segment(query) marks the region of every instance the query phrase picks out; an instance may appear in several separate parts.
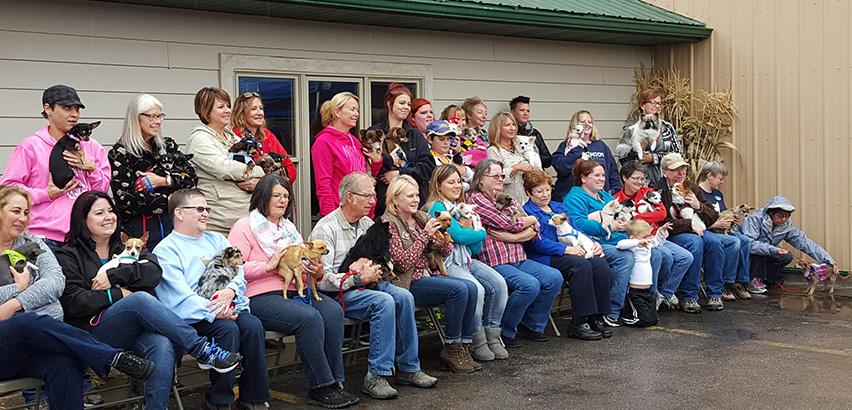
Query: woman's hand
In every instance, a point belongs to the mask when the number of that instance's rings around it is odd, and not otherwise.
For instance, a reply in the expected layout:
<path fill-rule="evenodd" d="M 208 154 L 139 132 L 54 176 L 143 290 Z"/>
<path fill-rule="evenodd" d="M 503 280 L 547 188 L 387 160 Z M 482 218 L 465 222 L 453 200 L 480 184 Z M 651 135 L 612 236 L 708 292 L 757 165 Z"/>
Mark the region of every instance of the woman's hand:
<path fill-rule="evenodd" d="M 25 265 L 21 272 L 16 271 L 14 267 L 10 266 L 10 270 L 17 289 L 19 294 L 20 293 L 27 289 L 30 283 L 31 277 L 30 273 L 27 267 Z"/>
<path fill-rule="evenodd" d="M 143 181 L 146 177 L 150 182 L 150 186 L 154 189 L 168 185 L 167 184 L 167 178 L 150 172 L 146 172 L 141 174 L 140 174 L 134 184 L 134 189 L 138 192 L 142 192 L 147 190 L 147 189 Z"/>
<path fill-rule="evenodd" d="M 439 230 L 441 226 L 439 221 L 435 218 L 431 218 L 425 225 L 423 229 L 428 236 L 432 237 Z"/>
<path fill-rule="evenodd" d="M 533 170 L 534 169 L 531 164 L 525 161 L 524 161 L 514 165 L 511 169 L 510 176 L 514 176 L 515 175 L 519 172 L 528 172 Z"/>
<path fill-rule="evenodd" d="M 96 167 L 93 161 L 86 159 L 84 155 L 78 156 L 73 153 L 69 151 L 63 151 L 63 159 L 67 162 L 70 167 L 77 168 L 86 171 L 93 171 Z"/>
<path fill-rule="evenodd" d="M 640 161 L 642 163 L 650 163 L 653 161 L 653 157 L 651 153 L 646 151 Z"/>
<path fill-rule="evenodd" d="M 596 256 L 604 256 L 604 253 L 602 247 L 599 242 L 594 242 L 593 251 L 593 255 Z"/>
<path fill-rule="evenodd" d="M 581 247 L 577 246 L 578 247 L 570 246 L 566 246 L 564 253 L 564 255 L 584 256 L 585 252 Z"/>
<path fill-rule="evenodd" d="M 55 186 L 51 177 L 49 180 L 47 188 L 49 200 L 54 200 L 59 197 L 76 188 L 81 184 L 78 180 L 74 179 L 68 182 L 64 188 L 59 188 Z"/>
<path fill-rule="evenodd" d="M 785 255 L 789 253 L 789 251 L 783 248 L 778 248 L 777 254 L 780 255 Z"/>
<path fill-rule="evenodd" d="M 267 262 L 265 266 L 267 272 L 272 271 L 277 271 L 280 261 L 288 247 L 284 247 L 274 252 L 273 254 Z"/>
<path fill-rule="evenodd" d="M 92 281 L 92 291 L 105 290 L 111 288 L 111 284 L 109 280 L 106 272 L 102 272 L 94 277 Z"/>
<path fill-rule="evenodd" d="M 253 192 L 259 180 L 259 178 L 251 178 L 245 181 L 239 182 L 238 181 L 237 185 L 239 188 L 247 192 Z"/>
<path fill-rule="evenodd" d="M 613 219 L 612 223 L 611 224 L 611 230 L 620 232 L 622 231 L 626 231 L 626 229 L 628 222 L 622 219 Z"/>
<path fill-rule="evenodd" d="M 21 305 L 17 298 L 13 298 L 0 305 L 0 321 L 4 321 L 10 319 L 13 315 L 19 311 L 23 310 Z"/>
<path fill-rule="evenodd" d="M 539 226 L 539 222 L 537 218 L 533 216 L 524 216 L 523 218 L 522 216 L 523 227 L 532 227 L 537 230 L 538 230 Z"/>
<path fill-rule="evenodd" d="M 362 147 L 362 152 L 370 161 L 374 163 L 377 162 L 381 162 L 382 160 L 381 150 L 377 149 L 374 149 L 366 147 Z"/>
<path fill-rule="evenodd" d="M 122 294 L 122 297 L 127 297 L 133 294 L 133 292 L 125 288 L 119 288 Z"/>
<path fill-rule="evenodd" d="M 708 228 L 715 230 L 725 230 L 730 229 L 731 226 L 733 222 L 733 220 L 726 218 L 719 218 Z"/>

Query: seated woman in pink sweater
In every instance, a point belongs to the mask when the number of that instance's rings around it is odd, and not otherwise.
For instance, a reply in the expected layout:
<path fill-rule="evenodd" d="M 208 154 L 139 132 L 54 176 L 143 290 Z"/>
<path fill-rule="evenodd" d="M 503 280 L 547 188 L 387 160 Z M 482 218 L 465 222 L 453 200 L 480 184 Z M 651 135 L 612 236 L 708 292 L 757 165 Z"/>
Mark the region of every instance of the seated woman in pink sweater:
<path fill-rule="evenodd" d="M 252 314 L 258 317 L 266 330 L 281 332 L 288 335 L 295 334 L 297 347 L 309 384 L 307 403 L 323 407 L 338 408 L 357 403 L 359 398 L 343 389 L 344 371 L 342 356 L 343 330 L 343 312 L 339 304 L 332 297 L 322 297 L 322 302 L 316 302 L 310 297 L 299 299 L 294 282 L 287 291 L 288 299 L 283 298 L 283 279 L 277 274 L 277 267 L 286 247 L 303 243 L 303 238 L 288 218 L 292 210 L 292 191 L 288 182 L 278 175 L 270 174 L 261 178 L 251 196 L 249 216 L 239 219 L 232 227 L 228 238 L 230 243 L 240 250 L 245 260 L 244 269 L 247 286 L 245 295 L 250 298 L 250 307 Z M 306 272 L 321 281 L 323 274 L 323 265 L 305 266 Z"/>

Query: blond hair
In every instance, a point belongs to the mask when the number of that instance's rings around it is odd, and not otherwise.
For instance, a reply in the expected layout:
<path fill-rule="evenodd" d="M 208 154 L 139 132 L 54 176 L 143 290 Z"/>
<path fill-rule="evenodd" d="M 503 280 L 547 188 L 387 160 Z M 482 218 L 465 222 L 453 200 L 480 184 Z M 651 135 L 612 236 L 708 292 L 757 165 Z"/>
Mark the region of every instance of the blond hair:
<path fill-rule="evenodd" d="M 8 205 L 14 195 L 18 195 L 22 196 L 25 200 L 27 204 L 27 210 L 31 209 L 31 198 L 29 193 L 24 189 L 14 185 L 0 185 L 0 210 Z M 27 229 L 30 221 L 29 215 L 27 215 L 27 221 L 23 229 Z M 2 216 L 0 216 L 0 220 L 2 220 Z"/>
<path fill-rule="evenodd" d="M 596 127 L 593 115 L 589 111 L 585 110 L 580 110 L 573 114 L 566 135 L 566 137 L 571 134 L 574 129 L 580 122 L 579 116 L 583 114 L 587 114 L 590 118 L 592 122 L 592 131 L 590 135 L 590 141 L 596 141 L 602 139 L 601 135 Z"/>
<path fill-rule="evenodd" d="M 394 215 L 399 215 L 395 205 L 393 201 L 409 185 L 419 189 L 417 182 L 409 175 L 398 175 L 391 180 L 386 192 L 386 211 Z"/>
<path fill-rule="evenodd" d="M 488 134 L 490 138 L 490 142 L 492 146 L 500 147 L 502 140 L 501 130 L 504 124 L 507 120 L 512 121 L 517 127 L 517 122 L 513 116 L 508 112 L 501 111 L 496 114 L 491 120 L 489 125 Z"/>
<path fill-rule="evenodd" d="M 647 236 L 651 234 L 652 229 L 651 225 L 647 222 L 641 219 L 631 219 L 626 228 L 627 233 L 631 239 L 640 236 Z"/>
<path fill-rule="evenodd" d="M 352 99 L 356 99 L 356 102 L 360 102 L 358 97 L 354 94 L 350 92 L 342 92 L 335 95 L 330 99 L 323 103 L 320 109 L 320 115 L 323 127 L 326 127 L 332 123 L 334 119 L 334 112 L 341 109 Z"/>

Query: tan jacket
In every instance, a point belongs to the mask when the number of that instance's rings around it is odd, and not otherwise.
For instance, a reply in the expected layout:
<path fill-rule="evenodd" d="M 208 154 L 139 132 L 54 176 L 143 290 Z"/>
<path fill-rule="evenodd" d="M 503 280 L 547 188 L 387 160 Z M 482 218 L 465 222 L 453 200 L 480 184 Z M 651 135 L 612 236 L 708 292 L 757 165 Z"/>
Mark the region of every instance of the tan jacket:
<path fill-rule="evenodd" d="M 205 125 L 200 125 L 191 130 L 186 150 L 188 154 L 193 154 L 190 162 L 195 169 L 198 177 L 198 188 L 204 195 L 211 209 L 208 221 L 208 229 L 227 235 L 232 225 L 240 218 L 248 215 L 251 194 L 239 188 L 236 183 L 242 181 L 246 165 L 241 162 L 229 159 L 228 149 L 239 140 L 229 129 L 225 129 L 225 142 L 220 138 L 213 129 Z M 255 167 L 252 172 L 251 177 L 261 177 L 265 174 L 260 167 Z"/>

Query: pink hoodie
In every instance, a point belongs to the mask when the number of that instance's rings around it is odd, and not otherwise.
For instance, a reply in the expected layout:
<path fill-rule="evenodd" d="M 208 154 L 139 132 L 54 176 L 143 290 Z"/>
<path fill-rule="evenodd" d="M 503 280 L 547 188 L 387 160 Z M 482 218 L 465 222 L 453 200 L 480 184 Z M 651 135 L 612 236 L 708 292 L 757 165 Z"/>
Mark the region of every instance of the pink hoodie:
<path fill-rule="evenodd" d="M 340 204 L 340 198 L 338 192 L 339 184 L 343 177 L 353 172 L 368 172 L 366 168 L 366 158 L 361 151 L 362 146 L 359 140 L 347 132 L 342 132 L 328 125 L 316 135 L 316 140 L 311 149 L 311 155 L 316 185 L 316 194 L 319 201 L 320 214 L 324 216 L 334 211 Z M 371 175 L 376 176 L 381 168 L 382 162 L 372 163 Z M 372 209 L 369 217 L 373 216 Z"/>
<path fill-rule="evenodd" d="M 66 233 L 69 229 L 71 209 L 77 197 L 84 192 L 92 190 L 108 192 L 111 176 L 111 170 L 105 149 L 94 139 L 81 142 L 81 147 L 86 157 L 96 164 L 96 169 L 90 172 L 77 170 L 75 179 L 81 182 L 79 187 L 53 200 L 49 200 L 47 188 L 49 179 L 49 156 L 57 141 L 48 133 L 48 125 L 18 143 L 8 162 L 0 183 L 19 186 L 30 192 L 32 199 L 30 214 L 29 232 L 33 235 L 64 243 Z"/>

